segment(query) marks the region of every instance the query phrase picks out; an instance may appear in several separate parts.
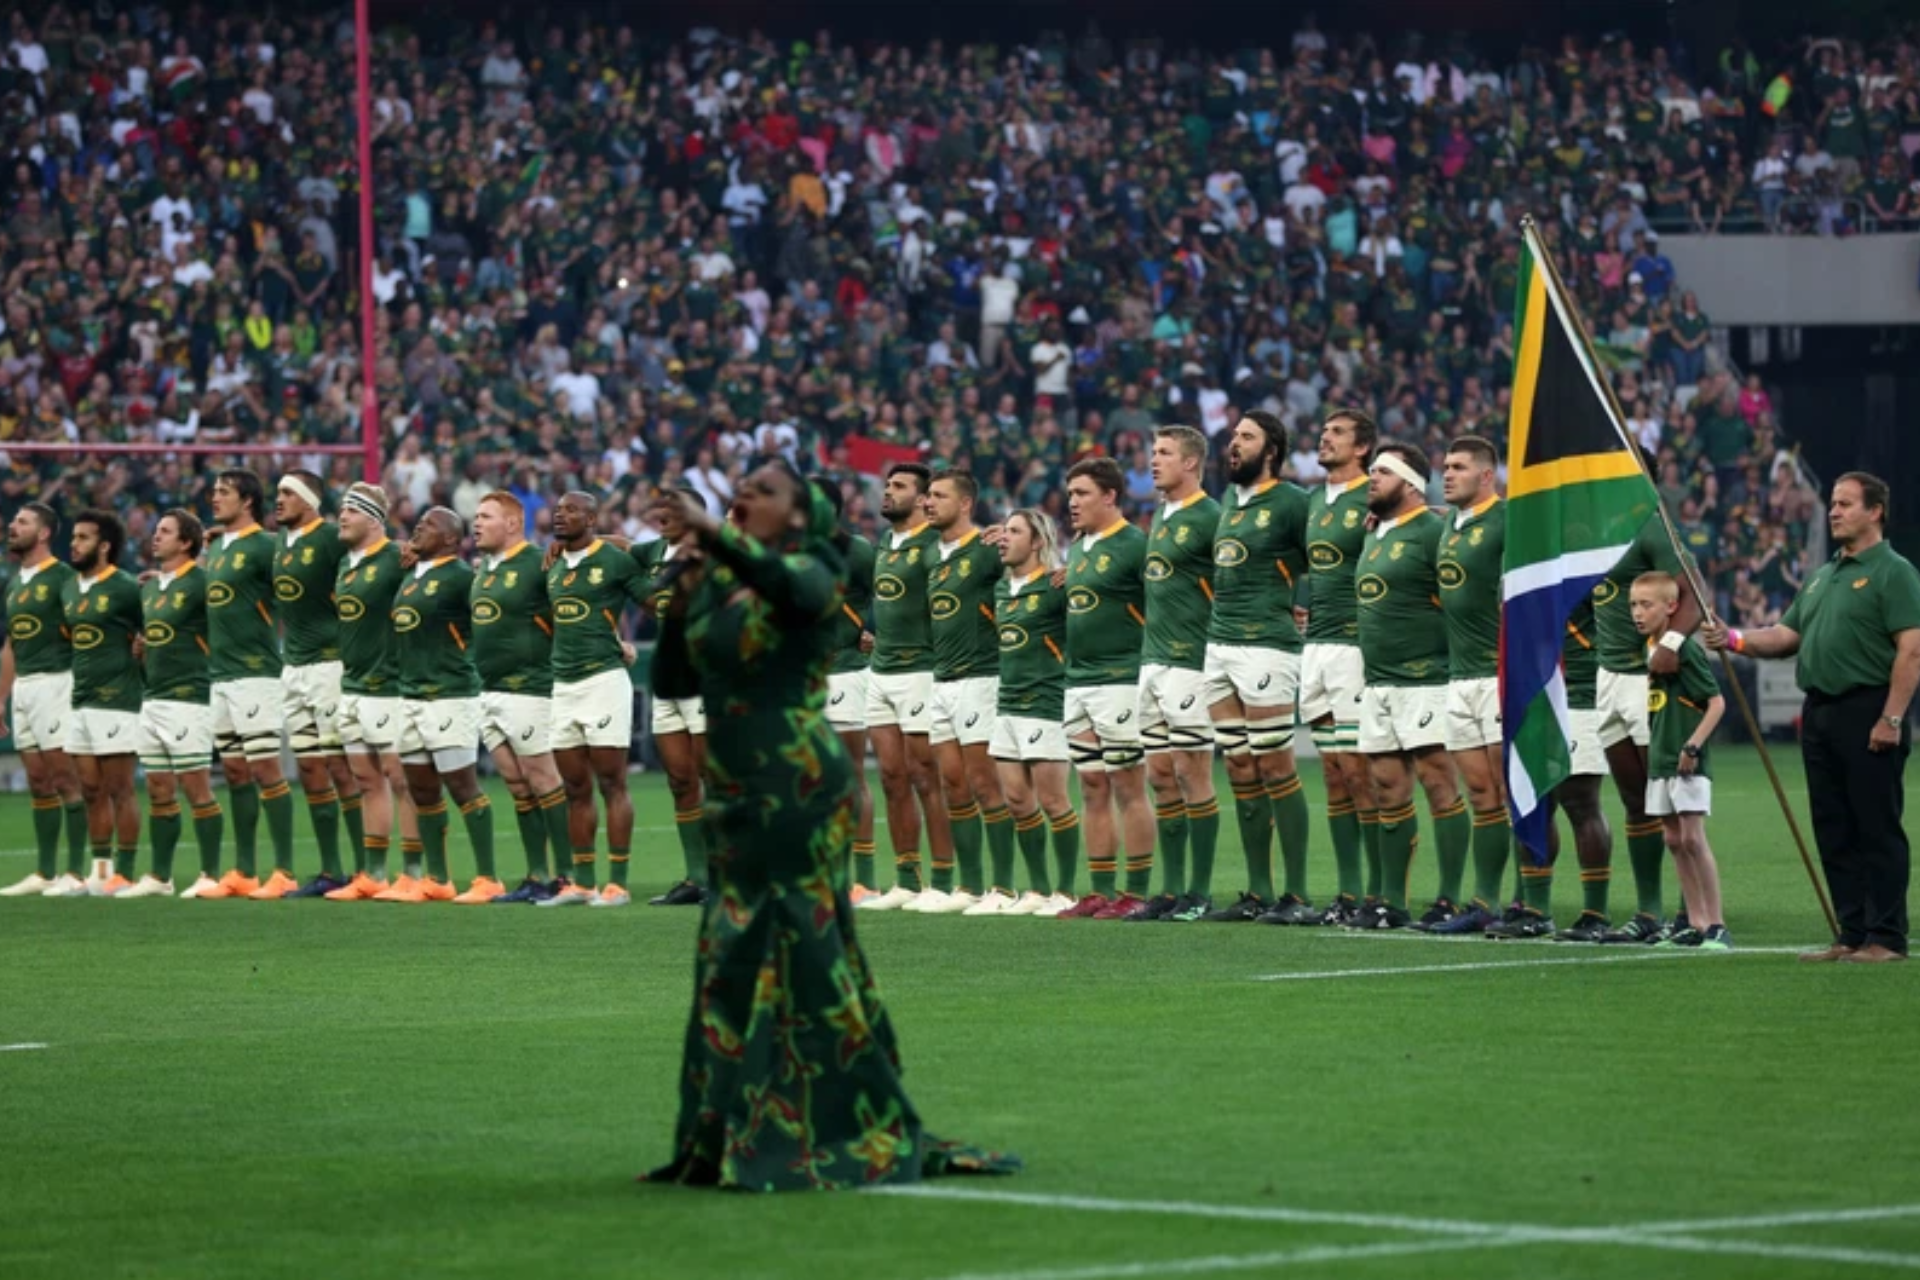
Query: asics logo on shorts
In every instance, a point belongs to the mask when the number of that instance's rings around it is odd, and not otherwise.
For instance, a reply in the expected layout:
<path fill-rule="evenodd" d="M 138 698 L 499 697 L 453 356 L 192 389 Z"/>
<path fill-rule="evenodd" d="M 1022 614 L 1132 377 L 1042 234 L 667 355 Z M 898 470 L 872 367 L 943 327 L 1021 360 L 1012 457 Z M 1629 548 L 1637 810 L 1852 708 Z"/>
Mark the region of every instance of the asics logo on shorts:
<path fill-rule="evenodd" d="M 184 728 L 176 734 L 176 741 L 185 741 L 190 731 Z"/>
<path fill-rule="evenodd" d="M 1041 739 L 1043 735 L 1043 730 L 1034 730 L 1030 735 L 1028 739 L 1028 744 L 1031 745 L 1037 744 Z"/>
<path fill-rule="evenodd" d="M 925 703 L 916 703 L 909 710 L 909 717 L 919 717 L 923 712 L 925 707 Z"/>
<path fill-rule="evenodd" d="M 256 718 L 260 712 L 260 707 L 256 704 L 247 708 L 246 715 L 248 719 Z"/>
<path fill-rule="evenodd" d="M 1270 686 L 1272 678 L 1270 673 L 1262 676 L 1255 687 L 1259 690 L 1265 690 Z"/>
<path fill-rule="evenodd" d="M 979 717 L 978 712 L 968 716 L 963 727 L 971 728 L 977 724 Z"/>
<path fill-rule="evenodd" d="M 1433 718 L 1433 712 L 1428 712 L 1423 714 L 1418 723 L 1418 727 L 1423 728 L 1429 726 Z"/>
<path fill-rule="evenodd" d="M 450 717 L 440 722 L 439 726 L 439 731 L 444 732 L 450 728 L 452 722 Z"/>
<path fill-rule="evenodd" d="M 611 715 L 601 717 L 596 724 L 596 728 L 604 729 L 610 725 L 611 719 Z"/>
<path fill-rule="evenodd" d="M 530 740 L 534 731 L 534 726 L 528 726 L 519 736 L 524 740 Z"/>
<path fill-rule="evenodd" d="M 117 736 L 118 730 L 118 725 L 110 728 L 106 736 L 110 739 Z"/>
<path fill-rule="evenodd" d="M 382 714 L 376 722 L 376 728 L 382 728 L 387 724 L 390 718 L 388 714 Z"/>
<path fill-rule="evenodd" d="M 1192 708 L 1195 701 L 1195 695 L 1189 694 L 1179 703 L 1179 709 L 1184 711 Z"/>
<path fill-rule="evenodd" d="M 845 697 L 844 692 L 836 692 L 830 696 L 830 705 L 838 705 L 844 701 Z"/>
<path fill-rule="evenodd" d="M 1121 712 L 1116 720 L 1116 724 L 1124 724 L 1130 721 L 1133 715 L 1132 709 L 1128 709 Z"/>

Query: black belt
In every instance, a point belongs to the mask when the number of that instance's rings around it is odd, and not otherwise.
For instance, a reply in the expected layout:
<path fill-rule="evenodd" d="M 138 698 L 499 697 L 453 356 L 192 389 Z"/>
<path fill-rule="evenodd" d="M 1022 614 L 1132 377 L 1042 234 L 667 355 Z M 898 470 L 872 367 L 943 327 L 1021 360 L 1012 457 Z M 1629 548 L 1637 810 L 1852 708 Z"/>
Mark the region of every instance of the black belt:
<path fill-rule="evenodd" d="M 1877 686 L 1857 686 L 1837 694 L 1831 694 L 1818 690 L 1807 690 L 1805 696 L 1806 702 L 1821 705 L 1831 705 L 1869 696 L 1884 700 L 1888 693 L 1890 687 L 1884 684 Z"/>

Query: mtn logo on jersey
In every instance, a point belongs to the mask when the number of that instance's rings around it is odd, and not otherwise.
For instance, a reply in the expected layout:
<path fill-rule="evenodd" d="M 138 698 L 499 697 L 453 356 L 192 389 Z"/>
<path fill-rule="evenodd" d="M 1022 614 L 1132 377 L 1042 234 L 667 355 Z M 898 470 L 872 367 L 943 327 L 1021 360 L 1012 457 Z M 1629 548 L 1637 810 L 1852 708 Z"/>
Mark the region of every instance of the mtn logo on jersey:
<path fill-rule="evenodd" d="M 874 594 L 880 601 L 893 602 L 904 598 L 907 590 L 903 580 L 891 575 L 876 576 L 874 587 Z"/>
<path fill-rule="evenodd" d="M 144 631 L 145 640 L 150 645 L 158 647 L 171 643 L 175 637 L 174 627 L 158 619 L 147 622 Z"/>
<path fill-rule="evenodd" d="M 1028 639 L 1028 633 L 1020 626 L 1012 624 L 1002 625 L 999 631 L 999 644 L 1002 650 L 1017 650 L 1025 647 Z"/>
<path fill-rule="evenodd" d="M 1344 562 L 1345 557 L 1340 548 L 1330 543 L 1316 542 L 1309 545 L 1308 554 L 1311 567 L 1316 570 L 1325 571 L 1335 568 Z"/>
<path fill-rule="evenodd" d="M 962 605 L 958 597 L 951 592 L 941 592 L 930 597 L 929 606 L 930 616 L 936 621 L 945 621 L 955 616 L 961 611 Z"/>
<path fill-rule="evenodd" d="M 1172 563 L 1155 553 L 1148 556 L 1143 575 L 1146 580 L 1152 582 L 1166 581 L 1174 576 L 1175 570 Z M 1184 527 L 1180 531 L 1183 535 L 1187 532 Z"/>
<path fill-rule="evenodd" d="M 553 602 L 552 613 L 556 623 L 564 625 L 577 624 L 589 618 L 592 612 L 591 608 L 585 601 L 571 597 L 564 597 Z"/>
<path fill-rule="evenodd" d="M 487 625 L 498 621 L 504 615 L 500 606 L 496 601 L 489 599 L 482 599 L 474 604 L 472 610 L 472 620 L 477 625 Z"/>
<path fill-rule="evenodd" d="M 224 582 L 216 581 L 209 584 L 207 591 L 207 603 L 209 607 L 225 607 L 233 602 L 235 594 L 231 585 Z"/>
<path fill-rule="evenodd" d="M 1069 591 L 1067 601 L 1069 612 L 1077 614 L 1091 613 L 1097 610 L 1100 604 L 1100 597 L 1098 593 L 1086 587 L 1074 587 Z"/>
<path fill-rule="evenodd" d="M 39 618 L 31 615 L 19 615 L 12 619 L 9 626 L 9 634 L 15 640 L 26 640 L 38 635 L 42 629 L 42 624 Z"/>
<path fill-rule="evenodd" d="M 274 591 L 277 599 L 285 603 L 292 603 L 297 601 L 304 595 L 304 586 L 296 579 L 288 577 L 275 577 L 274 582 Z"/>
<path fill-rule="evenodd" d="M 1248 560 L 1249 553 L 1245 544 L 1235 539 L 1227 539 L 1217 542 L 1215 549 L 1214 561 L 1217 566 L 1230 568 L 1242 565 Z"/>
<path fill-rule="evenodd" d="M 1356 584 L 1356 595 L 1362 602 L 1371 603 L 1384 599 L 1390 593 L 1387 583 L 1377 575 L 1369 574 L 1360 578 Z"/>
<path fill-rule="evenodd" d="M 1455 561 L 1441 560 L 1437 567 L 1437 576 L 1440 587 L 1446 590 L 1454 590 L 1466 585 L 1467 577 L 1465 569 Z"/>
<path fill-rule="evenodd" d="M 337 597 L 337 613 L 340 620 L 347 622 L 356 622 L 363 618 L 366 612 L 366 605 L 358 598 L 350 595 Z"/>
<path fill-rule="evenodd" d="M 79 624 L 72 629 L 71 644 L 75 650 L 90 650 L 97 647 L 104 642 L 105 634 L 101 629 L 90 624 Z"/>
<path fill-rule="evenodd" d="M 421 621 L 421 614 L 411 606 L 401 606 L 392 611 L 392 620 L 396 632 L 409 632 L 418 628 Z"/>

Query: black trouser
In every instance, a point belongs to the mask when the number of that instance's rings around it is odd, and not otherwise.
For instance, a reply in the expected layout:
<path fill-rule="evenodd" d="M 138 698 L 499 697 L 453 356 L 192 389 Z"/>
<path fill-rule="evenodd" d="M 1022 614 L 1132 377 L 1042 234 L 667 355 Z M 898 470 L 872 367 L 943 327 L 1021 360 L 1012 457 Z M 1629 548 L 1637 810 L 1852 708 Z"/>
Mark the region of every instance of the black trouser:
<path fill-rule="evenodd" d="M 1855 948 L 1875 943 L 1903 953 L 1907 952 L 1907 898 L 1910 864 L 1909 843 L 1901 824 L 1904 806 L 1904 765 L 1910 749 L 1910 733 L 1903 725 L 1899 747 L 1879 753 L 1869 750 L 1869 737 L 1886 704 L 1886 687 L 1857 689 L 1836 697 L 1811 692 L 1804 702 L 1801 738 L 1814 835 L 1841 929 L 1839 942 Z"/>

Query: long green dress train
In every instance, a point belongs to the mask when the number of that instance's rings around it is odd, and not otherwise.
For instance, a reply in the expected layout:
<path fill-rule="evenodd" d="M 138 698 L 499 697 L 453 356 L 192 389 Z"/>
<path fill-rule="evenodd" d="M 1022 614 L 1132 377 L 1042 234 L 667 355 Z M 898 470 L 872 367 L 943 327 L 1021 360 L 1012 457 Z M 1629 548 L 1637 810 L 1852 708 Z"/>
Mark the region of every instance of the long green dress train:
<path fill-rule="evenodd" d="M 926 1134 L 905 1090 L 893 1031 L 856 938 L 848 887 L 853 814 L 851 761 L 825 720 L 829 627 L 841 594 L 835 552 L 823 538 L 810 539 L 802 553 L 777 554 L 728 526 L 708 540 L 708 568 L 689 599 L 683 624 L 667 623 L 654 659 L 654 689 L 663 696 L 688 696 L 695 681 L 708 709 L 708 777 L 718 813 L 709 855 L 710 896 L 697 949 L 694 1002 L 686 1033 L 675 1157 L 646 1180 L 761 1191 L 875 1186 L 952 1172 L 1011 1172 L 1019 1161 L 940 1142 Z"/>

